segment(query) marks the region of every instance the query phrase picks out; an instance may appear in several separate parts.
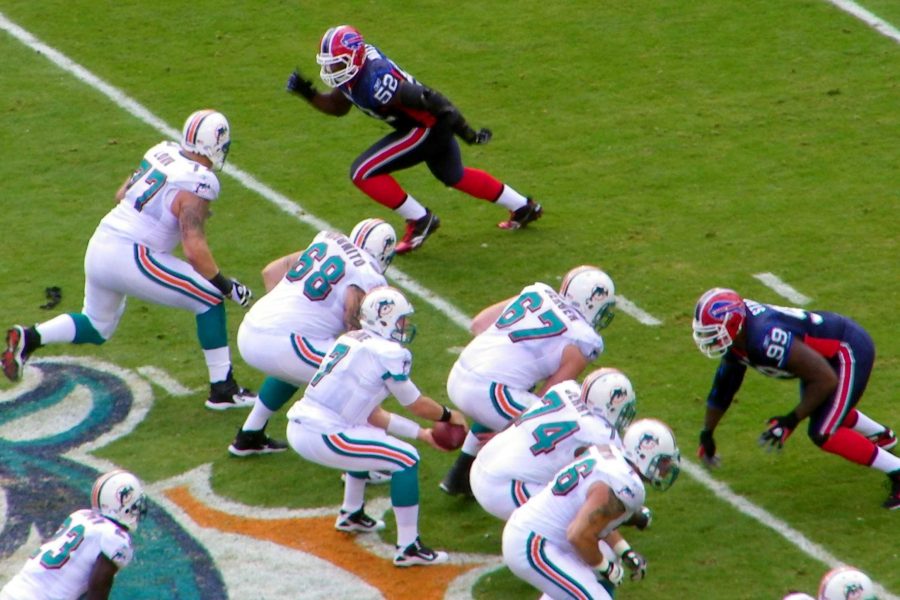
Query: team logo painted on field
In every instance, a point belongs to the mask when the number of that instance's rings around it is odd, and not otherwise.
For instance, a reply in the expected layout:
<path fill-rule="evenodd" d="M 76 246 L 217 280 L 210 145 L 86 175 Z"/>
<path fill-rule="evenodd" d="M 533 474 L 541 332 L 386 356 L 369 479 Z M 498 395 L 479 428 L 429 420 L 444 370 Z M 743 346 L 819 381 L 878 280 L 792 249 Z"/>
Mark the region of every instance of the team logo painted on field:
<path fill-rule="evenodd" d="M 210 488 L 211 465 L 203 465 L 164 482 L 144 482 L 151 506 L 135 537 L 135 561 L 117 576 L 111 598 L 144 600 L 163 598 L 207 599 L 246 598 L 273 600 L 303 598 L 406 599 L 471 599 L 471 588 L 480 576 L 503 565 L 498 556 L 451 553 L 451 563 L 425 569 L 399 570 L 391 564 L 394 548 L 376 536 L 352 536 L 333 530 L 338 506 L 303 510 L 246 506 L 216 495 Z M 20 569 L 29 554 L 51 535 L 72 510 L 90 505 L 89 491 L 97 475 L 116 466 L 93 456 L 91 452 L 131 432 L 149 412 L 153 399 L 151 386 L 134 372 L 94 360 L 57 357 L 31 361 L 21 384 L 0 394 L 0 581 L 5 581 Z M 374 515 L 389 510 L 389 500 L 380 497 L 367 505 Z"/>

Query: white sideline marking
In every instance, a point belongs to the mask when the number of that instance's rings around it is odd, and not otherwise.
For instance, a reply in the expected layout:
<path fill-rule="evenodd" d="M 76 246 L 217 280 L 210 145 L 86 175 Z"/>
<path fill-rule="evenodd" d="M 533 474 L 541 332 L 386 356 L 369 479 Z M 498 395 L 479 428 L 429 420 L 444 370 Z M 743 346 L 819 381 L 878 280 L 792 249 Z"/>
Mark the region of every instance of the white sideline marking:
<path fill-rule="evenodd" d="M 775 275 L 767 272 L 765 273 L 758 273 L 753 276 L 781 296 L 797 304 L 804 305 L 810 303 L 811 299 L 798 291 Z"/>
<path fill-rule="evenodd" d="M 825 0 L 829 3 L 857 18 L 879 33 L 900 43 L 900 30 L 851 0 Z"/>
<path fill-rule="evenodd" d="M 810 540 L 800 532 L 792 528 L 789 524 L 750 502 L 732 491 L 727 484 L 718 481 L 711 477 L 704 468 L 688 461 L 682 461 L 682 468 L 692 477 L 711 491 L 717 497 L 731 505 L 741 513 L 752 518 L 776 533 L 811 557 L 827 565 L 830 570 L 845 564 L 821 546 Z M 872 579 L 879 598 L 886 600 L 900 600 L 879 584 Z"/>
<path fill-rule="evenodd" d="M 108 84 L 58 51 L 41 42 L 29 32 L 10 21 L 0 11 L 0 27 L 30 48 L 44 55 L 53 63 L 104 94 L 116 104 L 140 120 L 173 139 L 178 139 L 179 132 L 171 128 L 141 105 L 114 87 Z M 831 562 L 824 561 L 822 556 L 837 564 L 842 564 L 827 552 L 747 500 L 735 494 L 726 486 L 703 473 L 701 469 L 685 461 L 684 466 L 686 471 L 715 494 L 742 512 L 766 526 L 774 528 L 771 523 L 777 521 L 790 531 L 781 534 L 804 553 L 831 566 Z M 334 229 L 328 223 L 309 214 L 291 200 L 258 181 L 250 175 L 232 165 L 227 165 L 224 171 L 249 189 L 255 191 L 295 218 L 317 229 Z M 468 329 L 470 320 L 466 315 L 444 300 L 393 266 L 393 278 L 404 287 L 436 308 L 461 328 Z M 887 600 L 900 600 L 881 586 L 875 581 L 876 590 Z M 839 0 L 827 0 L 842 8 L 856 4 Z M 897 31 L 888 25 L 888 31 Z M 797 533 L 798 538 L 787 533 Z M 900 40 L 900 31 L 896 39 Z M 879 31 L 884 32 L 884 26 Z"/>
<path fill-rule="evenodd" d="M 162 369 L 152 366 L 144 366 L 136 369 L 137 372 L 146 379 L 162 388 L 171 395 L 176 396 L 184 396 L 194 394 L 197 390 L 188 389 Z"/>

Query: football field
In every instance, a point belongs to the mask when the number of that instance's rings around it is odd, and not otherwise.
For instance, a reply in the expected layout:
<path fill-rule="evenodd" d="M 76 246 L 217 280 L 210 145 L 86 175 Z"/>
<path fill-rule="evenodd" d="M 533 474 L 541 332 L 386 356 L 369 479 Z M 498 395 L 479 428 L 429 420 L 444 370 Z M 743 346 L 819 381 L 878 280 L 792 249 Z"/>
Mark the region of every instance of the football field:
<path fill-rule="evenodd" d="M 320 228 L 348 230 L 364 216 L 384 217 L 402 232 L 403 221 L 361 194 L 349 180 L 350 163 L 388 128 L 356 111 L 341 120 L 321 115 L 283 89 L 295 66 L 318 82 L 315 53 L 322 31 L 348 21 L 406 70 L 452 99 L 473 126 L 493 129 L 490 145 L 463 148 L 463 159 L 543 202 L 546 215 L 532 227 L 511 233 L 495 227 L 505 211 L 445 188 L 422 166 L 397 174 L 400 183 L 441 218 L 442 228 L 417 252 L 396 258 L 387 279 L 407 291 L 416 309 L 412 378 L 424 393 L 446 403 L 446 377 L 467 336 L 469 317 L 537 280 L 556 286 L 565 272 L 578 264 L 597 264 L 612 276 L 620 296 L 618 316 L 603 334 L 607 349 L 594 366 L 620 367 L 635 383 L 639 417 L 658 417 L 671 425 L 681 446 L 684 473 L 666 494 L 647 491 L 653 527 L 625 534 L 650 563 L 646 581 L 622 583 L 616 598 L 779 599 L 790 589 L 814 593 L 822 573 L 839 564 L 852 564 L 870 574 L 884 599 L 900 595 L 899 516 L 880 507 L 888 491 L 885 477 L 818 450 L 799 428 L 781 453 L 765 454 L 755 443 L 768 417 L 789 411 L 798 401 L 797 385 L 750 374 L 716 434 L 723 465 L 710 473 L 694 456 L 715 364 L 695 350 L 690 325 L 694 301 L 710 286 L 727 286 L 761 302 L 835 311 L 851 316 L 873 335 L 879 356 L 860 410 L 897 429 L 900 358 L 896 313 L 900 303 L 900 192 L 897 185 L 900 6 L 888 0 L 695 0 L 691 2 L 357 2 L 131 2 L 0 0 L 0 182 L 5 249 L 0 260 L 0 329 L 81 310 L 84 248 L 97 222 L 113 206 L 113 193 L 153 143 L 178 136 L 184 118 L 199 107 L 220 109 L 232 123 L 232 147 L 206 234 L 221 269 L 263 294 L 260 270 L 272 259 L 304 247 Z M 445 496 L 436 487 L 455 456 L 420 447 L 422 541 L 452 553 L 450 566 L 399 571 L 389 565 L 395 532 L 386 486 L 370 486 L 368 506 L 389 522 L 380 538 L 353 540 L 331 528 L 342 495 L 339 476 L 291 453 L 236 460 L 226 450 L 246 412 L 205 410 L 206 370 L 196 341 L 194 316 L 131 299 L 116 335 L 103 346 L 52 346 L 41 350 L 19 386 L 0 380 L 0 580 L 5 581 L 69 511 L 85 505 L 96 473 L 117 464 L 146 481 L 153 503 L 147 526 L 136 533 L 136 561 L 117 577 L 113 598 L 538 598 L 499 563 L 501 524 L 468 500 Z M 256 390 L 264 378 L 242 361 L 233 342 L 243 309 L 226 305 L 236 377 Z M 62 288 L 62 302 L 51 310 L 41 309 L 48 286 Z M 269 434 L 284 439 L 284 413 L 270 421 Z"/>

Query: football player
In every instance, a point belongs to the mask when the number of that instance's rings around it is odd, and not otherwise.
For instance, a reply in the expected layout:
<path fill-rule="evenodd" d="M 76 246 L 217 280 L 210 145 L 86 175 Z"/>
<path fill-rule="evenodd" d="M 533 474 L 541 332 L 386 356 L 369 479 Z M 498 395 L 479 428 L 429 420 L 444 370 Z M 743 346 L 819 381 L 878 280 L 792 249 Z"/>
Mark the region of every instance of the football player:
<path fill-rule="evenodd" d="M 238 331 L 238 349 L 246 362 L 267 375 L 254 406 L 229 448 L 230 453 L 237 456 L 285 451 L 287 445 L 266 435 L 265 428 L 269 418 L 289 401 L 298 388 L 311 380 L 328 350 L 341 333 L 359 328 L 358 313 L 361 301 L 366 293 L 387 283 L 383 274 L 394 256 L 396 236 L 393 226 L 380 219 L 365 219 L 354 226 L 349 238 L 337 232 L 320 231 L 306 248 L 272 261 L 262 272 L 267 293 L 248 311 Z"/>
<path fill-rule="evenodd" d="M 256 395 L 238 385 L 233 376 L 227 335 L 224 299 L 229 299 L 246 308 L 252 296 L 251 290 L 236 279 L 224 276 L 213 257 L 203 227 L 210 213 L 210 204 L 219 197 L 220 184 L 215 171 L 222 169 L 230 147 L 230 126 L 224 115 L 211 109 L 193 112 L 185 122 L 180 143 L 165 140 L 148 149 L 136 170 L 125 180 L 115 195 L 117 205 L 103 218 L 89 241 L 84 262 L 86 280 L 82 312 L 65 314 L 31 327 L 15 326 L 7 331 L 6 348 L 2 355 L 3 372 L 10 380 L 17 381 L 28 358 L 41 346 L 60 343 L 103 344 L 113 335 L 125 310 L 127 296 L 192 312 L 196 315 L 197 333 L 207 366 L 211 388 L 205 406 L 214 410 L 251 406 Z M 180 245 L 186 260 L 177 257 L 171 252 Z"/>
<path fill-rule="evenodd" d="M 515 575 L 542 591 L 548 598 L 588 598 L 608 600 L 613 597 L 612 588 L 622 581 L 624 573 L 619 562 L 604 555 L 597 543 L 631 518 L 641 509 L 645 496 L 644 481 L 661 491 L 670 488 L 680 472 L 680 456 L 673 433 L 663 422 L 644 418 L 630 425 L 623 437 L 624 452 L 614 445 L 595 446 L 557 472 L 551 483 L 513 513 L 503 530 L 502 551 L 504 562 Z M 614 549 L 626 564 L 634 552 L 624 540 Z"/>
<path fill-rule="evenodd" d="M 424 162 L 435 177 L 448 186 L 480 199 L 499 204 L 510 211 L 510 217 L 498 225 L 505 230 L 523 227 L 542 216 L 542 206 L 483 171 L 463 166 L 456 135 L 469 144 L 485 144 L 493 137 L 489 129 L 474 130 L 455 106 L 439 92 L 418 82 L 374 46 L 366 43 L 359 31 L 347 24 L 329 28 L 322 38 L 317 56 L 322 81 L 332 90 L 322 94 L 297 70 L 288 79 L 287 89 L 303 98 L 316 109 L 328 115 L 344 116 L 354 105 L 369 116 L 384 121 L 395 129 L 362 153 L 353 163 L 350 174 L 351 180 L 361 191 L 407 220 L 406 231 L 397 246 L 397 253 L 402 254 L 418 248 L 441 225 L 438 217 L 402 188 L 391 174 Z"/>
<path fill-rule="evenodd" d="M 818 600 L 877 600 L 872 581 L 865 573 L 853 567 L 843 566 L 831 570 L 824 575 L 820 583 L 818 594 Z"/>
<path fill-rule="evenodd" d="M 615 294 L 613 282 L 606 273 L 595 267 L 585 265 L 571 269 L 563 279 L 559 293 L 544 283 L 535 283 L 525 287 L 518 295 L 485 308 L 473 319 L 471 330 L 476 336 L 461 353 L 448 376 L 447 389 L 450 400 L 474 422 L 455 463 L 440 484 L 441 489 L 451 495 L 470 495 L 469 471 L 482 442 L 478 436 L 501 430 L 544 395 L 552 386 L 562 381 L 576 378 L 603 350 L 603 341 L 598 331 L 606 327 L 614 316 Z"/>
<path fill-rule="evenodd" d="M 122 470 L 115 470 L 98 477 L 93 486 L 91 496 L 91 509 L 76 510 L 64 521 L 54 536 L 33 553 L 24 566 L 0 591 L 0 600 L 75 600 L 80 598 L 103 599 L 108 598 L 117 572 L 127 566 L 133 558 L 132 535 L 146 512 L 146 501 L 141 483 L 133 474 Z"/>
<path fill-rule="evenodd" d="M 696 304 L 692 326 L 694 340 L 701 353 L 720 360 L 708 398 L 704 426 L 700 435 L 699 457 L 710 467 L 718 464 L 717 449 L 713 434 L 741 385 L 748 366 L 771 378 L 800 378 L 800 402 L 787 414 L 772 417 L 759 439 L 761 447 L 780 449 L 802 420 L 809 418 L 807 436 L 821 449 L 855 463 L 882 471 L 890 477 L 891 491 L 883 506 L 888 509 L 900 509 L 900 458 L 888 452 L 898 444 L 894 432 L 856 409 L 869 380 L 875 356 L 874 342 L 863 328 L 849 318 L 833 312 L 803 310 L 761 303 L 744 298 L 732 289 L 714 288 L 704 293 Z"/>
<path fill-rule="evenodd" d="M 414 309 L 399 290 L 385 286 L 371 291 L 363 299 L 360 310 L 361 329 L 342 334 L 333 345 L 306 389 L 303 398 L 288 411 L 287 437 L 292 448 L 306 460 L 347 472 L 342 506 L 335 523 L 335 529 L 347 532 L 372 532 L 384 529 L 384 522 L 371 517 L 364 512 L 365 476 L 370 471 L 391 471 L 391 502 L 397 525 L 397 545 L 393 563 L 399 567 L 443 564 L 449 559 L 447 553 L 433 550 L 422 544 L 418 532 L 419 493 L 418 480 L 419 455 L 415 447 L 398 437 L 420 440 L 439 450 L 430 429 L 402 416 L 385 411 L 380 404 L 392 394 L 402 406 L 418 417 L 432 421 L 443 421 L 466 426 L 465 416 L 423 395 L 409 377 L 413 355 L 403 346 L 412 341 L 416 329 L 408 320 Z"/>

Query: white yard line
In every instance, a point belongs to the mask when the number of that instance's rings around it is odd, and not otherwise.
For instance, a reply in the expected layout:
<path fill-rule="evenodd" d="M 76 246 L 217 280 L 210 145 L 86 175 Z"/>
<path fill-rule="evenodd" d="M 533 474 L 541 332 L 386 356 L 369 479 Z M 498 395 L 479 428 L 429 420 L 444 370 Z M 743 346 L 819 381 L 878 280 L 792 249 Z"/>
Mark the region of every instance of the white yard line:
<path fill-rule="evenodd" d="M 186 396 L 196 393 L 201 390 L 187 388 L 164 370 L 153 366 L 148 365 L 137 368 L 136 370 L 142 377 L 164 389 L 168 393 L 173 396 Z"/>
<path fill-rule="evenodd" d="M 179 133 L 123 92 L 107 83 L 61 53 L 45 44 L 0 13 L 0 27 L 25 45 L 47 57 L 50 61 L 88 85 L 102 93 L 128 113 L 173 139 L 178 139 Z M 841 563 L 838 559 L 762 509 L 730 491 L 725 485 L 708 476 L 699 467 L 687 462 L 684 470 L 718 497 L 732 505 L 736 509 L 770 528 L 777 529 L 783 524 L 787 531 L 780 533 L 801 551 L 831 567 Z M 334 229 L 328 223 L 308 213 L 287 197 L 275 191 L 232 164 L 227 166 L 224 171 L 247 188 L 256 192 L 295 218 L 317 229 Z M 464 313 L 399 270 L 392 266 L 393 278 L 404 287 L 433 306 L 450 320 L 462 328 L 468 329 L 470 320 Z M 882 587 L 876 583 L 879 593 L 886 600 L 900 600 Z M 641 310 L 635 317 L 642 322 L 643 315 L 657 321 Z M 623 312 L 629 313 L 633 304 L 626 300 L 627 310 L 623 307 Z M 831 0 L 834 5 L 854 3 Z"/>
<path fill-rule="evenodd" d="M 900 43 L 900 30 L 851 0 L 824 0 L 857 18 L 876 31 L 881 34 L 892 39 L 896 42 Z"/>
<path fill-rule="evenodd" d="M 812 299 L 801 293 L 772 273 L 758 273 L 752 276 L 758 280 L 781 296 L 796 304 L 803 305 L 808 304 Z"/>

